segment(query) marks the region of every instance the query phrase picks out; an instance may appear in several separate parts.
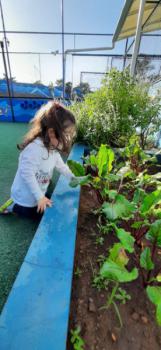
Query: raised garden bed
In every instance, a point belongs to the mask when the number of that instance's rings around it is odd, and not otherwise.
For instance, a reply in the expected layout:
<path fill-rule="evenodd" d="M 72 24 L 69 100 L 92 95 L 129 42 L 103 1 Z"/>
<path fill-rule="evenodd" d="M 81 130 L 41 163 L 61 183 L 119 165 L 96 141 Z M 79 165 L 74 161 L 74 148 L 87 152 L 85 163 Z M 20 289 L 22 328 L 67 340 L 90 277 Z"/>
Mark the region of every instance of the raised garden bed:
<path fill-rule="evenodd" d="M 131 139 L 122 156 L 121 164 L 117 159 L 113 151 L 105 145 L 101 145 L 98 152 L 91 153 L 85 161 L 84 168 L 73 162 L 68 163 L 78 177 L 73 186 L 79 184 L 83 185 L 80 206 L 73 286 L 69 330 L 68 350 L 71 350 L 70 339 L 74 349 L 85 350 L 133 349 L 137 350 L 160 349 L 161 343 L 161 190 L 160 175 L 157 171 L 157 167 L 153 166 L 147 156 L 140 147 L 136 137 Z"/>
<path fill-rule="evenodd" d="M 92 212 L 98 205 L 97 199 L 94 193 L 87 187 L 83 187 L 81 194 L 79 216 L 76 247 L 74 275 L 71 304 L 71 308 L 69 330 L 75 329 L 79 326 L 82 328 L 80 334 L 85 343 L 84 350 L 108 350 L 112 349 L 123 350 L 127 349 L 136 350 L 150 350 L 148 349 L 159 350 L 161 347 L 161 328 L 156 324 L 155 315 L 155 308 L 147 298 L 146 294 L 141 286 L 140 279 L 126 285 L 126 291 L 132 298 L 124 305 L 120 305 L 119 308 L 123 325 L 121 329 L 115 312 L 112 306 L 107 310 L 99 310 L 106 302 L 110 290 L 99 290 L 93 286 L 94 275 L 98 272 L 100 264 L 97 260 L 102 260 L 100 256 L 105 254 L 113 244 L 116 241 L 112 235 L 106 235 L 103 245 L 98 244 L 99 231 L 97 225 L 97 218 Z M 67 350 L 72 350 L 70 339 L 72 334 L 69 334 L 68 346 Z M 161 259 L 160 254 L 157 259 Z M 158 253 L 161 253 L 161 249 Z"/>

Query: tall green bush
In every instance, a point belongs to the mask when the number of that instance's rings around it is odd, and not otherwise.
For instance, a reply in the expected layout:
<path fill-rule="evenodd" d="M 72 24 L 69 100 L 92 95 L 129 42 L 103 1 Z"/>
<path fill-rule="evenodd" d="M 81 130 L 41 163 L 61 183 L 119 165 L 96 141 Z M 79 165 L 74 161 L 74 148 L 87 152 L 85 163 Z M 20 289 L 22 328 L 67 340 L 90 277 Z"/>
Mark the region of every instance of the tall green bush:
<path fill-rule="evenodd" d="M 108 144 L 112 146 L 124 146 L 129 139 L 129 138 L 139 127 L 142 146 L 144 147 L 148 135 L 152 126 L 155 133 L 161 123 L 159 116 L 160 106 L 159 99 L 153 99 L 149 96 L 147 84 L 140 84 L 130 77 L 129 71 L 125 70 L 122 72 L 112 69 L 106 76 L 102 82 L 101 88 L 95 92 L 87 95 L 82 103 L 78 103 L 72 106 L 72 109 L 76 116 L 78 124 L 78 140 L 86 142 L 94 147 L 99 147 L 101 143 Z"/>

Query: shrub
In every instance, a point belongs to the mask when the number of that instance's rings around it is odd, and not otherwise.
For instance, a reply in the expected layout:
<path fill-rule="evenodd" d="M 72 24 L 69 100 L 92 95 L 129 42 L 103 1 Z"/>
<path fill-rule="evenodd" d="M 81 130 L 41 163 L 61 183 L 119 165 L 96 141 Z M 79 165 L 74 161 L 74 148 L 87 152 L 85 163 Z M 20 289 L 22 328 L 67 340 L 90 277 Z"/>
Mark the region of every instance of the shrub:
<path fill-rule="evenodd" d="M 139 128 L 142 147 L 144 148 L 149 132 L 153 131 L 153 132 L 157 131 L 161 122 L 159 117 L 160 107 L 159 98 L 152 99 L 148 94 L 149 88 L 147 84 L 139 84 L 138 82 L 131 78 L 128 69 L 122 72 L 113 69 L 106 76 L 102 82 L 101 88 L 97 91 L 91 94 L 86 95 L 85 100 L 81 103 L 77 103 L 71 107 L 76 116 L 78 124 L 78 141 L 82 141 L 85 142 L 93 147 L 99 147 L 101 143 L 107 144 L 120 147 L 125 145 L 132 134 Z"/>

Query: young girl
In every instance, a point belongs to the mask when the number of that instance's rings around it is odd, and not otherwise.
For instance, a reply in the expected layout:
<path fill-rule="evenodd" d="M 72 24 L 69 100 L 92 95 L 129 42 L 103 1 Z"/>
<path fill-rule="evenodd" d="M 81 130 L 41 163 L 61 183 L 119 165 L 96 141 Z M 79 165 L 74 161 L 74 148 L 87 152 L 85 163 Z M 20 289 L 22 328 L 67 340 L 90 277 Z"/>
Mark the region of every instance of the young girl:
<path fill-rule="evenodd" d="M 74 176 L 68 167 L 63 161 L 58 151 L 64 152 L 68 152 L 75 134 L 75 118 L 71 112 L 58 103 L 53 101 L 48 103 L 39 110 L 32 121 L 32 128 L 26 135 L 23 143 L 17 147 L 22 151 L 20 155 L 18 169 L 11 188 L 11 198 L 13 202 L 10 208 L 15 213 L 28 217 L 34 218 L 43 213 L 47 207 L 52 207 L 52 202 L 46 195 L 47 189 L 52 177 L 53 170 L 56 169 L 70 180 Z M 9 207 L 6 211 L 9 211 Z"/>

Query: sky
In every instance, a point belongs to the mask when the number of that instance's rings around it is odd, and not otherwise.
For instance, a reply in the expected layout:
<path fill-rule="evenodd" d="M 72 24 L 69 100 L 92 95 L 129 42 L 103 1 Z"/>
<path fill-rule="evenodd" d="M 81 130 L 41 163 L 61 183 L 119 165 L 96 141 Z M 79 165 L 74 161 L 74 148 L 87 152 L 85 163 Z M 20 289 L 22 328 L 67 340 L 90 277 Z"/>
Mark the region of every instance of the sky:
<path fill-rule="evenodd" d="M 33 82 L 40 79 L 43 83 L 47 85 L 51 82 L 55 83 L 56 80 L 62 78 L 62 58 L 61 54 L 62 50 L 61 35 L 48 35 L 6 34 L 9 41 L 9 51 L 34 52 L 48 53 L 48 55 L 38 54 L 10 54 L 12 76 L 18 81 L 25 82 Z M 124 0 L 64 0 L 64 32 L 99 33 L 114 33 L 124 4 Z M 8 30 L 19 31 L 50 31 L 61 32 L 61 0 L 1 0 L 3 8 L 6 31 Z M 81 73 L 82 72 L 105 72 L 110 66 L 110 60 L 106 57 L 84 57 L 68 55 L 66 63 L 66 81 L 72 81 L 73 86 L 80 83 L 80 77 L 82 77 L 82 81 L 91 77 L 91 83 L 93 78 L 93 84 L 96 75 Z M 80 48 L 86 47 L 111 46 L 111 37 L 85 36 L 78 36 L 65 36 L 65 49 Z M 107 52 L 113 54 L 117 53 L 124 54 L 125 40 L 117 43 L 115 49 Z M 0 56 L 0 77 L 3 77 L 4 72 L 2 58 Z M 149 45 L 145 42 L 141 50 L 149 49 Z M 0 40 L 3 40 L 3 34 L 0 33 Z M 2 30 L 2 24 L 0 18 L 0 30 Z M 51 53 L 56 51 L 60 52 L 56 55 Z M 153 44 L 151 47 L 154 52 Z M 100 51 L 99 53 L 108 53 Z"/>

